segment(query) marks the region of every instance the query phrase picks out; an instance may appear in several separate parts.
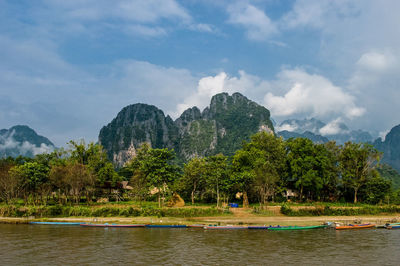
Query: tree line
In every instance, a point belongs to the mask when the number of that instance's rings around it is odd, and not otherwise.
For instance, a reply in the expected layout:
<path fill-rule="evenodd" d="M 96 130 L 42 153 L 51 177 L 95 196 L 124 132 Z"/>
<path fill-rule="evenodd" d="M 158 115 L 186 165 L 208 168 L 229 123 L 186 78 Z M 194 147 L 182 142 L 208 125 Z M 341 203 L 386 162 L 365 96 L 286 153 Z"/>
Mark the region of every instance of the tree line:
<path fill-rule="evenodd" d="M 37 155 L 33 158 L 23 157 L 0 159 L 0 200 L 9 203 L 17 199 L 23 199 L 25 204 L 35 205 L 38 204 L 45 204 L 50 200 L 56 201 L 60 204 L 74 203 L 78 203 L 84 198 L 89 202 L 95 199 L 104 186 L 112 186 L 123 179 L 117 174 L 112 164 L 108 159 L 106 153 L 100 145 L 92 143 L 86 145 L 84 141 L 77 142 L 70 141 L 68 150 L 59 149 L 49 154 L 41 154 Z"/>
<path fill-rule="evenodd" d="M 251 137 L 250 141 L 243 143 L 242 148 L 236 151 L 233 156 L 225 156 L 221 154 L 204 157 L 195 157 L 182 165 L 178 165 L 174 150 L 166 149 L 154 149 L 145 143 L 137 150 L 136 155 L 120 169 L 115 170 L 102 147 L 98 144 L 70 141 L 68 150 L 57 150 L 50 154 L 38 155 L 34 158 L 9 158 L 0 160 L 0 199 L 7 203 L 17 199 L 23 199 L 26 204 L 45 204 L 50 200 L 63 204 L 96 201 L 113 188 L 117 188 L 120 181 L 129 181 L 130 190 L 125 192 L 127 198 L 143 201 L 150 200 L 157 200 L 160 207 L 166 199 L 176 192 L 192 204 L 199 202 L 215 202 L 217 206 L 241 199 L 245 207 L 250 203 L 265 204 L 269 201 L 284 201 L 288 199 L 298 201 L 362 202 L 374 204 L 398 201 L 398 193 L 393 190 L 391 181 L 382 177 L 377 170 L 381 153 L 368 144 L 347 142 L 343 145 L 338 145 L 334 142 L 315 144 L 311 140 L 303 138 L 290 139 L 286 141 L 269 133 L 259 132 Z"/>
<path fill-rule="evenodd" d="M 137 156 L 122 169 L 131 177 L 130 182 L 140 200 L 145 200 L 151 187 L 155 187 L 158 199 L 163 198 L 168 191 L 176 191 L 193 204 L 197 201 L 204 202 L 216 202 L 218 206 L 241 197 L 245 206 L 252 202 L 258 202 L 265 205 L 268 201 L 277 201 L 288 200 L 305 201 L 356 202 L 360 201 L 373 204 L 397 200 L 397 194 L 393 190 L 391 181 L 381 177 L 377 170 L 379 166 L 379 160 L 382 154 L 369 144 L 348 142 L 343 145 L 336 145 L 335 141 L 322 144 L 315 144 L 311 140 L 303 138 L 290 139 L 286 141 L 269 133 L 261 132 L 252 136 L 250 141 L 245 143 L 231 158 L 221 154 L 205 157 L 194 157 L 181 168 L 174 163 L 175 154 L 173 150 L 163 149 L 152 149 L 147 145 L 142 146 L 138 151 Z"/>

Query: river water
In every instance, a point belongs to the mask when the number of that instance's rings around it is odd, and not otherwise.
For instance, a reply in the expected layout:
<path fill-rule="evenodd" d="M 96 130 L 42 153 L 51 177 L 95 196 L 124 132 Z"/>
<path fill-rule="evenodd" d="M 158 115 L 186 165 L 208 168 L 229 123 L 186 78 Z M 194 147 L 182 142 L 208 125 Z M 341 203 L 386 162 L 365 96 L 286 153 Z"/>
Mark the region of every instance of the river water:
<path fill-rule="evenodd" d="M 353 231 L 337 231 L 330 229 L 321 229 L 302 231 L 228 230 L 179 229 L 139 228 L 85 228 L 77 226 L 23 225 L 16 225 L 0 224 L 0 265 L 123 265 L 127 264 L 136 265 L 158 265 L 162 264 L 175 265 L 277 265 L 400 265 L 400 230 L 393 230 L 377 229 Z"/>

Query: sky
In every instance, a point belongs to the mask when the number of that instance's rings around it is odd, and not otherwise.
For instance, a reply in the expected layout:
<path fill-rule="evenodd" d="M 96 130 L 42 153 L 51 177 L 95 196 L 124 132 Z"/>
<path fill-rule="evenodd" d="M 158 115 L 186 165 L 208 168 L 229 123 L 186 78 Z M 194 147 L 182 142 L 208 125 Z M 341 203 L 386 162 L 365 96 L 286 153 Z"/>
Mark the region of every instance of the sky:
<path fill-rule="evenodd" d="M 88 141 L 96 141 L 101 128 L 109 123 L 124 106 L 140 102 L 155 105 L 175 119 L 187 108 L 194 106 L 204 109 L 214 94 L 222 92 L 239 92 L 270 110 L 274 120 L 278 122 L 288 118 L 318 118 L 333 127 L 343 122 L 353 129 L 364 129 L 382 135 L 400 122 L 399 90 L 400 74 L 400 0 L 289 0 L 219 1 L 203 0 L 35 0 L 0 0 L 0 129 L 19 124 L 26 124 L 58 145 L 63 147 L 70 140 L 84 139 Z"/>

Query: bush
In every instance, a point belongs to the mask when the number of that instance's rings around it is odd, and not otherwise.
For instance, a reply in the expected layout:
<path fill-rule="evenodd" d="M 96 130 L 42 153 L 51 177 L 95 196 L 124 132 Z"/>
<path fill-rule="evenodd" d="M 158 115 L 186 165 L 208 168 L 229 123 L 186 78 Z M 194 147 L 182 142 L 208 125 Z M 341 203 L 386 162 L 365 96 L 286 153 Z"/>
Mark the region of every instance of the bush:
<path fill-rule="evenodd" d="M 389 214 L 400 213 L 400 207 L 395 205 L 389 206 L 382 206 L 384 207 L 376 206 L 368 206 L 349 208 L 333 208 L 329 206 L 322 207 L 318 207 L 302 209 L 295 210 L 291 209 L 288 205 L 285 204 L 281 206 L 281 213 L 288 216 L 343 216 L 366 215 L 370 215 Z"/>

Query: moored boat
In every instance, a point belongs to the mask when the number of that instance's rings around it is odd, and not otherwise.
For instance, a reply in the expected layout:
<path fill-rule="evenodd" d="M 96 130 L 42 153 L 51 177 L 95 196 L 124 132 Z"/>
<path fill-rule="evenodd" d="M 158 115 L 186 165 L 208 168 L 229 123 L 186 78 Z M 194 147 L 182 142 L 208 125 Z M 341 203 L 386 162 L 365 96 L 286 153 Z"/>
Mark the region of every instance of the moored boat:
<path fill-rule="evenodd" d="M 369 224 L 365 224 L 353 225 L 352 224 L 343 226 L 336 226 L 335 229 L 337 230 L 360 229 L 364 229 L 375 228 L 375 226 L 377 225 L 373 224 L 367 223 Z"/>
<path fill-rule="evenodd" d="M 204 229 L 219 230 L 217 229 L 224 230 L 233 230 L 244 229 L 248 229 L 248 226 L 238 226 L 228 225 L 226 226 L 204 226 Z"/>
<path fill-rule="evenodd" d="M 390 229 L 400 229 L 400 225 L 390 225 L 392 224 L 389 225 L 385 228 Z"/>
<path fill-rule="evenodd" d="M 202 224 L 194 224 L 192 225 L 187 225 L 188 228 L 203 228 L 208 225 Z"/>
<path fill-rule="evenodd" d="M 71 226 L 73 225 L 75 226 L 83 224 L 82 222 L 29 222 L 29 224 L 36 225 L 67 225 Z"/>
<path fill-rule="evenodd" d="M 87 227 L 110 227 L 127 228 L 132 228 L 141 227 L 145 227 L 145 225 L 143 224 L 110 224 L 107 223 L 103 224 L 80 224 L 80 226 Z"/>
<path fill-rule="evenodd" d="M 267 230 L 271 228 L 284 228 L 289 226 L 279 226 L 281 225 L 275 226 L 271 226 L 271 225 L 269 226 L 248 226 L 248 229 L 257 230 Z"/>
<path fill-rule="evenodd" d="M 184 225 L 163 225 L 149 224 L 144 225 L 148 228 L 185 228 L 188 226 Z"/>
<path fill-rule="evenodd" d="M 283 230 L 303 230 L 316 229 L 325 228 L 328 226 L 324 225 L 318 225 L 316 226 L 292 226 L 272 227 L 267 229 L 270 230 L 274 230 L 272 231 Z"/>

